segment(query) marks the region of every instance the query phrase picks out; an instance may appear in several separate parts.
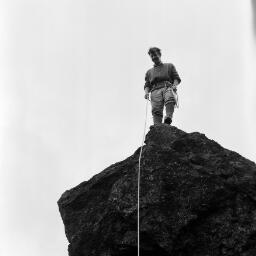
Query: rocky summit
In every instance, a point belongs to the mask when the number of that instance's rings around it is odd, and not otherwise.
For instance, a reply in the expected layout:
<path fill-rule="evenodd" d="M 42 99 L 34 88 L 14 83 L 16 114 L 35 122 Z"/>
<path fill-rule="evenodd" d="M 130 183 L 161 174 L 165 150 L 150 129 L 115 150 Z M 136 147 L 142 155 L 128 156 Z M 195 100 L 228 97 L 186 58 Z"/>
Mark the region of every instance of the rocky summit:
<path fill-rule="evenodd" d="M 237 153 L 224 148 L 216 142 L 197 132 L 187 133 L 173 126 L 163 125 L 151 126 L 143 146 L 141 164 L 140 231 L 140 256 L 215 256 L 223 255 L 238 256 L 251 256 L 256 255 L 256 164 L 243 157 Z M 112 165 L 90 179 L 63 193 L 58 202 L 59 210 L 65 227 L 65 231 L 69 244 L 69 256 L 137 256 L 137 179 L 140 148 L 138 148 L 133 155 L 122 161 Z"/>

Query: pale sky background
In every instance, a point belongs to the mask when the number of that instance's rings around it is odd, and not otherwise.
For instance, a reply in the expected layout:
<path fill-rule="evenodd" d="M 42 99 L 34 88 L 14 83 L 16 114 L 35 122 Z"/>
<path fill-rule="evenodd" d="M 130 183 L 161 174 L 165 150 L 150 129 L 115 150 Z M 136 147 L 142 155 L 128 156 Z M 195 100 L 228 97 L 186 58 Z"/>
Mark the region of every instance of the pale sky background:
<path fill-rule="evenodd" d="M 115 0 L 1 0 L 0 5 L 0 176 L 0 201 L 1 205 L 0 222 L 0 256 L 57 256 L 68 255 L 67 250 L 68 243 L 64 233 L 64 227 L 57 206 L 57 201 L 63 192 L 90 178 L 110 165 L 131 155 L 141 145 L 145 115 L 145 104 L 143 88 L 145 72 L 152 66 L 147 50 L 151 45 L 162 48 L 162 62 L 171 62 L 175 65 L 182 79 L 179 89 L 180 107 L 175 113 L 173 125 L 187 132 L 199 131 L 229 149 L 236 151 L 247 158 L 256 161 L 256 95 L 254 70 L 256 65 L 255 32 L 253 23 L 252 0 L 156 0 L 127 1 Z M 151 115 L 149 106 L 148 127 L 152 124 Z"/>

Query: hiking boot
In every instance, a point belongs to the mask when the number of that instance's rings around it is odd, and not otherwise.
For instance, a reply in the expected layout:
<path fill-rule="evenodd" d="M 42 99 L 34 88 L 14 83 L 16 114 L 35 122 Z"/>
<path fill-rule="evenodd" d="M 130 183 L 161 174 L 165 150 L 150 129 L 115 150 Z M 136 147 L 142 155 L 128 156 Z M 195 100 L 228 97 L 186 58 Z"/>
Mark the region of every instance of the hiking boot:
<path fill-rule="evenodd" d="M 166 117 L 164 121 L 165 124 L 169 124 L 169 126 L 172 122 L 172 119 L 170 117 Z"/>

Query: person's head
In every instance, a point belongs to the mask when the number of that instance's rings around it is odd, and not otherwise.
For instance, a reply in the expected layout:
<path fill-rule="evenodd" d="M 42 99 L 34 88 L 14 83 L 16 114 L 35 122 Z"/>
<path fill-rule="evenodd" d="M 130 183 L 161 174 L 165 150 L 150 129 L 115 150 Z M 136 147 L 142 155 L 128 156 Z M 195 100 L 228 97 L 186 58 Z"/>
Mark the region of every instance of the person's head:
<path fill-rule="evenodd" d="M 157 47 L 151 47 L 150 49 L 149 47 L 148 53 L 151 58 L 152 61 L 156 64 L 160 63 L 161 61 L 161 50 Z"/>

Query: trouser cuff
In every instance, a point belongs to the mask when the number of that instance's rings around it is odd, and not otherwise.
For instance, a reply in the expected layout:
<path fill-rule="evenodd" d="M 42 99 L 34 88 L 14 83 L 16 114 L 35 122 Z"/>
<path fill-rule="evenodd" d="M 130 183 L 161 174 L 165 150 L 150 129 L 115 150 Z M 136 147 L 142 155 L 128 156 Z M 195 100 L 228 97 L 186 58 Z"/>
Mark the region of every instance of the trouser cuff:
<path fill-rule="evenodd" d="M 157 124 L 161 124 L 162 122 L 162 116 L 157 115 L 153 115 L 153 121 L 154 125 Z"/>
<path fill-rule="evenodd" d="M 166 104 L 166 117 L 170 117 L 172 119 L 173 114 L 175 105 L 173 102 L 171 103 Z"/>

